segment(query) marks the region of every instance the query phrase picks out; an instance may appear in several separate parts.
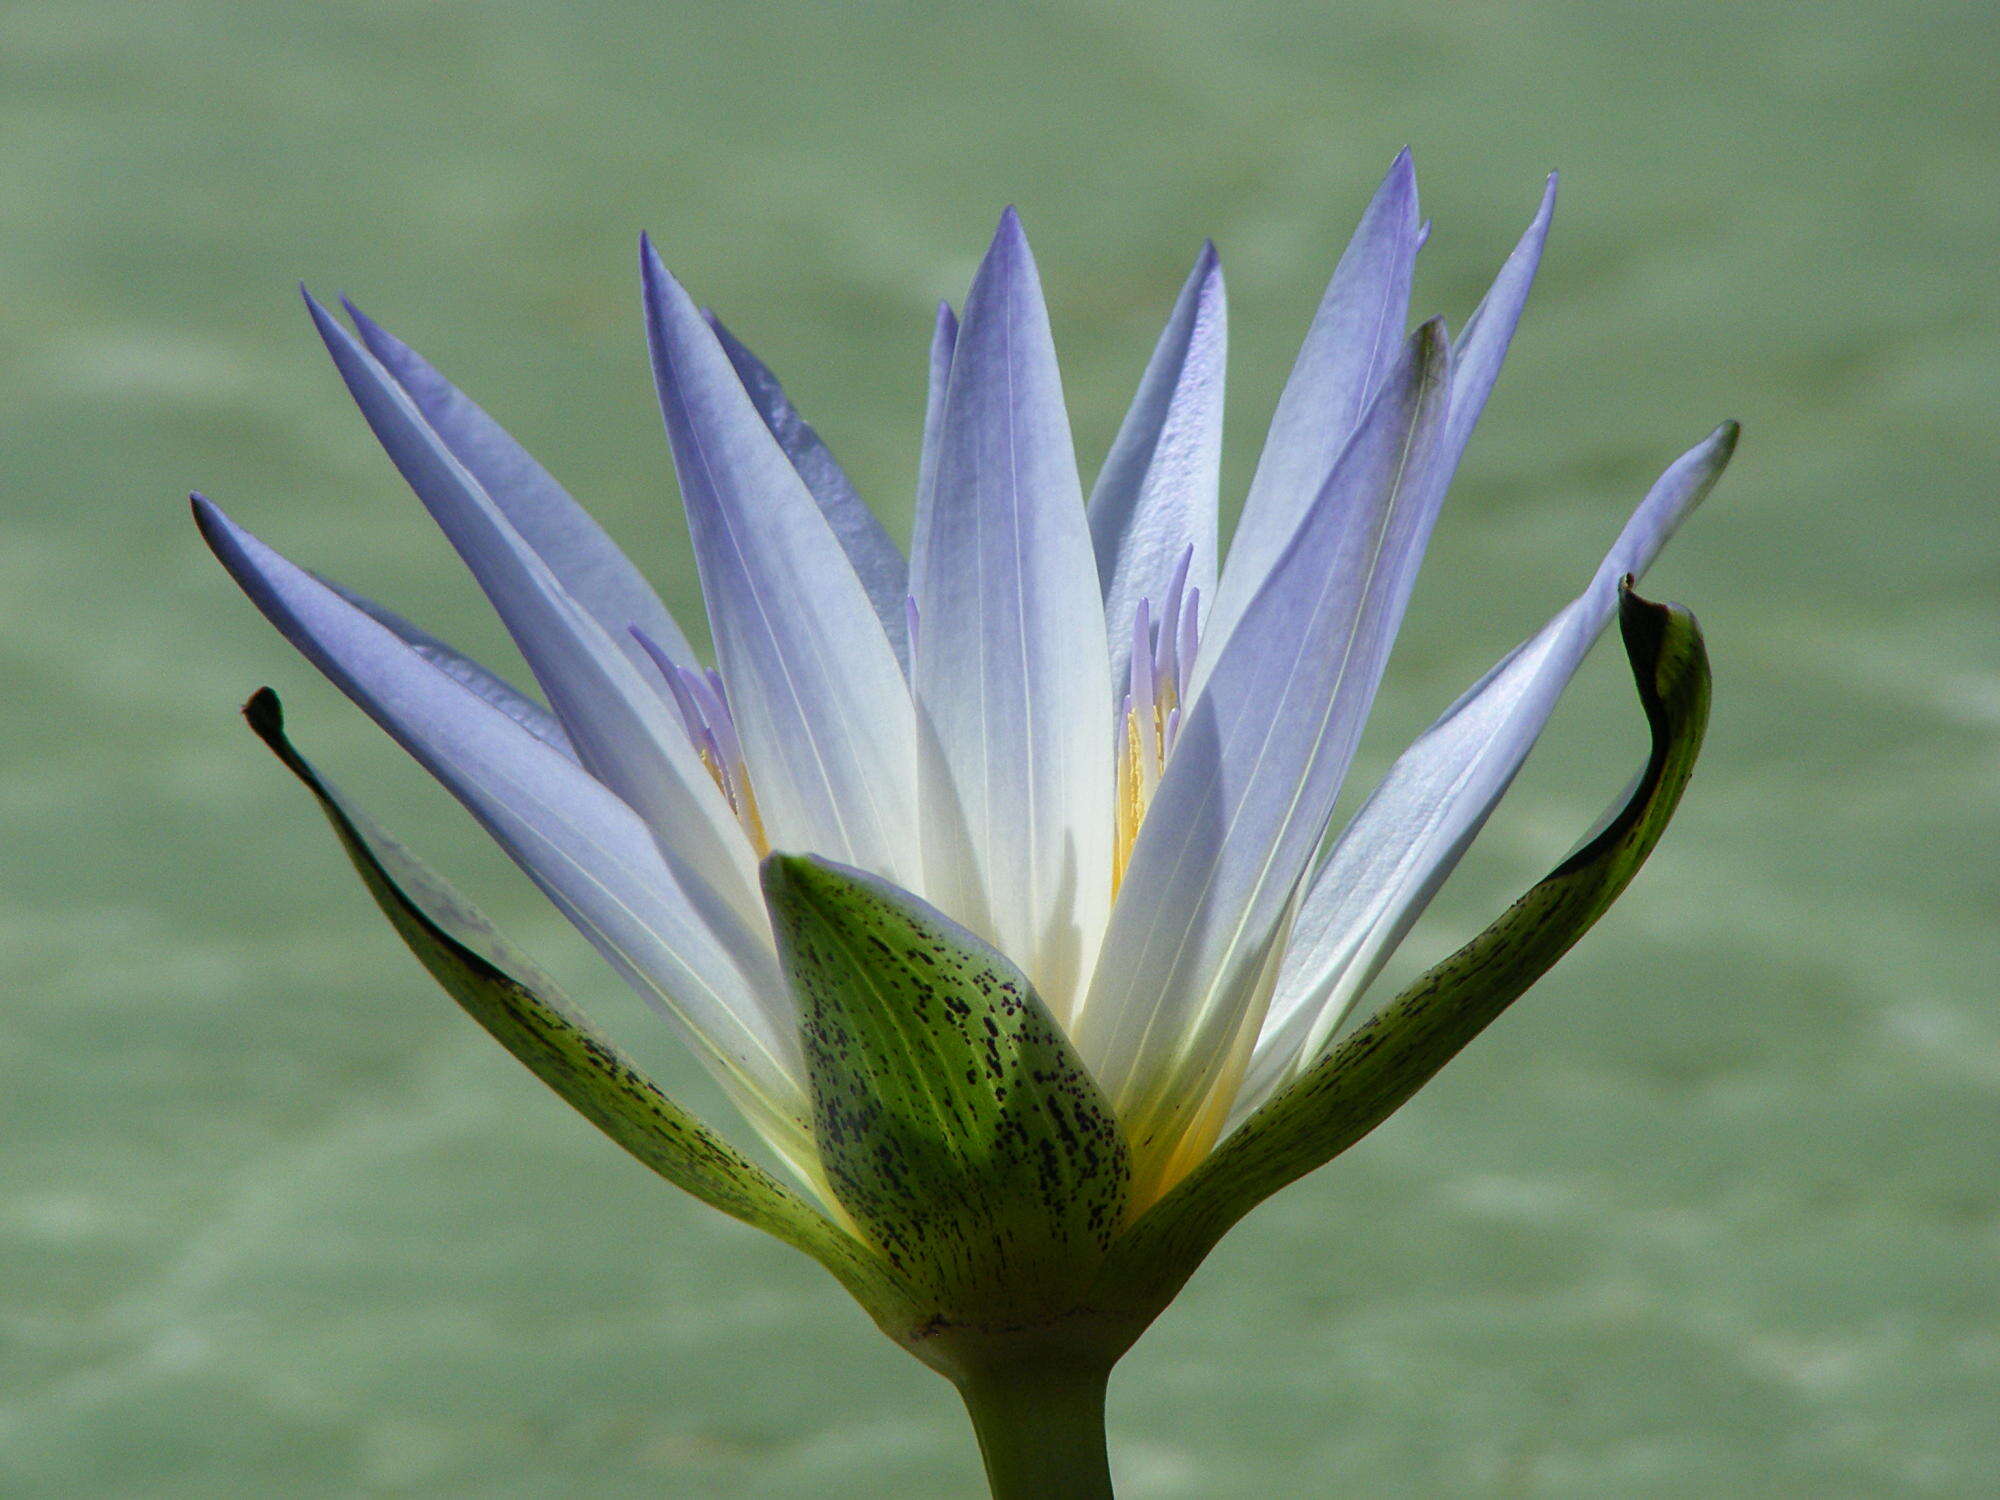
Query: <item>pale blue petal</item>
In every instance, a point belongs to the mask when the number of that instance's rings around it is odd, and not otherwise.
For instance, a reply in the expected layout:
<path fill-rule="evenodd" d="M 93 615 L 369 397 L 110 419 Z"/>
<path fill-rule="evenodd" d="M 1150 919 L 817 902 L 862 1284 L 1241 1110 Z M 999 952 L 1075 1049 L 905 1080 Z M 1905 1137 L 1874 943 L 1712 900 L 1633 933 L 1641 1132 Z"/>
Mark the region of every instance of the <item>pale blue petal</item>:
<path fill-rule="evenodd" d="M 1217 518 L 1226 353 L 1226 300 L 1220 264 L 1212 243 L 1207 243 L 1183 287 L 1092 492 L 1088 513 L 1104 599 L 1114 684 L 1125 681 L 1131 649 L 1131 625 L 1141 600 L 1149 600 L 1157 617 L 1182 561 L 1191 556 L 1185 582 L 1207 600 L 1214 596 L 1217 561 Z"/>
<path fill-rule="evenodd" d="M 820 508 L 861 583 L 900 661 L 907 668 L 905 604 L 908 594 L 907 564 L 900 550 L 866 504 L 817 432 L 802 418 L 785 393 L 775 374 L 729 331 L 711 311 L 704 314 L 764 422 L 787 455 Z"/>
<path fill-rule="evenodd" d="M 286 637 L 445 785 L 644 997 L 669 1015 L 738 1097 L 778 1118 L 803 1118 L 802 1072 L 795 1027 L 766 927 L 747 924 L 687 864 L 661 849 L 639 817 L 598 781 L 398 640 L 395 635 L 239 528 L 211 504 L 196 496 L 196 515 L 207 541 L 244 590 Z"/>
<path fill-rule="evenodd" d="M 605 532 L 531 456 L 489 416 L 413 350 L 343 299 L 366 348 L 406 393 L 447 450 L 469 472 L 563 586 L 623 650 L 631 626 L 643 629 L 677 661 L 693 665 L 695 656 L 678 625 L 643 576 Z"/>
<path fill-rule="evenodd" d="M 572 743 L 558 720 L 543 706 L 488 669 L 384 605 L 319 574 L 313 575 L 317 580 L 390 631 L 423 658 L 571 760 L 578 759 Z"/>
<path fill-rule="evenodd" d="M 1241 1117 L 1317 1055 L 1455 865 L 1517 774 L 1587 651 L 1616 611 L 1620 579 L 1642 575 L 1680 523 L 1714 485 L 1735 446 L 1736 427 L 1728 423 L 1674 463 L 1648 493 L 1604 559 L 1586 591 L 1476 684 L 1403 754 L 1343 833 L 1309 886 L 1236 1112 Z"/>
<path fill-rule="evenodd" d="M 1296 887 L 1317 848 L 1394 638 L 1438 504 L 1435 457 L 1446 408 L 1449 353 L 1441 325 L 1432 323 L 1412 337 L 1300 527 L 1257 593 L 1181 724 L 1179 741 L 1137 838 L 1082 1019 L 1078 1043 L 1129 1131 L 1138 1177 L 1153 1181 L 1191 1128 L 1219 1128 L 1218 1093 L 1225 1098 L 1247 1053 L 1243 1032 L 1257 1025 L 1258 982 Z"/>
<path fill-rule="evenodd" d="M 1520 317 L 1545 245 L 1555 204 L 1558 178 L 1551 173 L 1536 213 L 1486 294 L 1465 325 L 1458 342 L 1445 444 L 1447 485 L 1464 452 L 1493 387 Z"/>
<path fill-rule="evenodd" d="M 825 517 L 762 418 L 707 322 L 647 243 L 642 256 L 649 345 L 721 668 L 758 804 L 773 847 L 822 854 L 910 885 L 918 879 L 914 719 L 909 690 L 887 637 Z"/>
<path fill-rule="evenodd" d="M 928 898 L 1019 962 L 1058 1017 L 1070 1010 L 1096 952 L 1109 901 L 1114 773 L 1110 682 L 1102 600 L 1046 310 L 1029 246 L 1010 208 L 972 284 L 955 345 L 938 435 L 934 500 L 917 547 L 919 628 L 912 680 L 935 752 L 922 767 Z"/>
<path fill-rule="evenodd" d="M 1220 648 L 1315 500 L 1403 341 L 1419 230 L 1416 181 L 1408 150 L 1397 156 L 1369 205 L 1326 290 L 1275 411 L 1231 544 L 1206 628 L 1210 651 Z"/>
<path fill-rule="evenodd" d="M 931 531 L 931 513 L 936 487 L 937 457 L 945 403 L 959 323 L 949 302 L 939 302 L 929 354 L 925 413 L 913 520 L 910 562 L 910 591 L 913 598 L 920 594 L 926 543 Z"/>
<path fill-rule="evenodd" d="M 504 621 L 588 771 L 629 804 L 750 921 L 762 910 L 753 854 L 724 799 L 658 689 L 653 666 L 640 667 L 571 596 L 469 471 L 452 455 L 401 386 L 326 310 L 308 298 L 314 319 L 343 377 L 386 451 L 469 567 Z"/>

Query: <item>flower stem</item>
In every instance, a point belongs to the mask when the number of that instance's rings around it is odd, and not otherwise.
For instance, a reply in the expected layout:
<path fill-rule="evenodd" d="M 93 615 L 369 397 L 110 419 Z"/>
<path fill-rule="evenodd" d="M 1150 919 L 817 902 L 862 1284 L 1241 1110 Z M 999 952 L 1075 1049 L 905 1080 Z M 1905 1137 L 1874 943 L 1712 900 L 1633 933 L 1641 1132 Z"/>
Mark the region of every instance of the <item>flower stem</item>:
<path fill-rule="evenodd" d="M 1039 1363 L 1009 1364 L 968 1374 L 957 1383 L 975 1429 L 994 1500 L 1112 1500 L 1104 1422 L 1109 1366 Z"/>

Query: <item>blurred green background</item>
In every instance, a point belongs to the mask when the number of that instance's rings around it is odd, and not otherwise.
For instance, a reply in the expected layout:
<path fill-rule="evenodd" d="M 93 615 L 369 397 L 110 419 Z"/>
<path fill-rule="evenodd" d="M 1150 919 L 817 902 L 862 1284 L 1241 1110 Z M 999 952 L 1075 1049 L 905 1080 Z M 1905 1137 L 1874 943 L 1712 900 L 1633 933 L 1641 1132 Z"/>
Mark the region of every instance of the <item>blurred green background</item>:
<path fill-rule="evenodd" d="M 12 1495 L 969 1496 L 977 1465 L 951 1391 L 885 1342 L 814 1265 L 661 1187 L 560 1106 L 433 990 L 369 906 L 302 793 L 235 721 L 250 688 L 280 686 L 302 743 L 535 950 L 691 1100 L 714 1095 L 460 814 L 254 616 L 195 540 L 182 495 L 198 485 L 283 549 L 511 663 L 473 588 L 368 438 L 306 326 L 292 283 L 352 293 L 503 417 L 691 611 L 695 594 L 636 317 L 635 235 L 649 227 L 678 272 L 772 362 L 885 516 L 907 523 L 930 304 L 960 294 L 1000 206 L 1020 203 L 1047 277 L 1086 476 L 1095 469 L 1199 237 L 1218 239 L 1232 293 L 1231 503 L 1322 283 L 1390 155 L 1412 144 L 1435 231 L 1417 303 L 1461 320 L 1558 165 L 1566 181 L 1550 253 L 1513 358 L 1447 510 L 1354 785 L 1578 584 L 1656 469 L 1726 415 L 1746 423 L 1739 463 L 1652 579 L 1703 617 L 1719 683 L 1710 747 L 1680 820 L 1630 896 L 1542 987 L 1375 1137 L 1241 1226 L 1124 1366 L 1112 1389 L 1112 1445 L 1130 1498 L 1279 1495 L 1975 1495 L 2000 1473 L 2000 632 L 2000 520 L 1995 507 L 2000 19 L 1991 5 L 1473 3 L 988 6 L 63 3 L 0 7 L 0 976 L 0 1491 Z M 1414 941 L 1415 961 L 1457 942 L 1558 858 L 1631 772 L 1644 736 L 1611 652 L 1588 671 L 1521 786 Z"/>

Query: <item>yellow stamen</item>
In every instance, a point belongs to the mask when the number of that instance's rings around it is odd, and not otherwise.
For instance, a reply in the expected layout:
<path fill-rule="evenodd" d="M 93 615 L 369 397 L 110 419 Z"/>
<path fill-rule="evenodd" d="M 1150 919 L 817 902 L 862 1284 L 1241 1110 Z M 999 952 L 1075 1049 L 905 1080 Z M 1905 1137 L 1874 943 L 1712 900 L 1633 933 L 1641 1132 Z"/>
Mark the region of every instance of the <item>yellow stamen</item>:
<path fill-rule="evenodd" d="M 1113 887 L 1114 896 L 1122 881 L 1145 809 L 1146 802 L 1140 787 L 1139 762 L 1140 751 L 1137 713 L 1127 712 L 1125 730 L 1117 761 L 1117 782 L 1115 798 L 1115 824 Z"/>
<path fill-rule="evenodd" d="M 714 755 L 705 747 L 699 751 L 701 761 L 737 816 L 739 823 L 760 860 L 771 852 L 754 793 L 745 767 L 737 765 L 733 776 L 727 773 Z"/>
<path fill-rule="evenodd" d="M 1142 724 L 1138 708 L 1127 710 L 1116 770 L 1113 888 L 1114 897 L 1124 877 L 1140 827 L 1161 778 L 1170 747 L 1167 737 L 1167 725 L 1178 700 L 1171 683 L 1162 683 L 1156 692 L 1148 723 Z"/>
<path fill-rule="evenodd" d="M 740 771 L 742 801 L 738 809 L 739 818 L 760 860 L 769 854 L 770 848 L 754 792 L 746 774 Z"/>

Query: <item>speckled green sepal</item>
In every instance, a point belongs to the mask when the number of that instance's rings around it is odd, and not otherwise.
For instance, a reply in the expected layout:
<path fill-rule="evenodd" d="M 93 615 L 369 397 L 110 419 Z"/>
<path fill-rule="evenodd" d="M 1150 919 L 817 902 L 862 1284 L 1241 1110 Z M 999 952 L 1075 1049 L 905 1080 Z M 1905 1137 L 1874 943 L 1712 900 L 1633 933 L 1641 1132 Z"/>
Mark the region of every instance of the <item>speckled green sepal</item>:
<path fill-rule="evenodd" d="M 1616 899 L 1656 845 L 1678 803 L 1700 749 L 1710 701 L 1706 652 L 1694 617 L 1678 606 L 1651 603 L 1632 593 L 1629 580 L 1621 591 L 1621 630 L 1652 735 L 1651 756 L 1635 788 L 1589 840 L 1482 933 L 1419 979 L 1250 1118 L 1120 1240 L 1099 1284 L 1099 1302 L 1163 1305 L 1229 1228 L 1258 1202 L 1347 1149 L 1385 1119 L 1561 957 Z"/>
<path fill-rule="evenodd" d="M 480 912 L 337 792 L 286 739 L 279 697 L 267 687 L 253 696 L 243 709 L 250 726 L 316 797 L 370 894 L 427 971 L 467 1013 L 564 1100 L 642 1163 L 697 1198 L 808 1253 L 822 1263 L 874 1312 L 903 1305 L 893 1277 L 872 1251 L 666 1096 L 573 1008 L 544 973 L 496 932 Z"/>
<path fill-rule="evenodd" d="M 1124 1215 L 1129 1169 L 1124 1137 L 1095 1083 L 1020 970 L 989 945 L 894 884 L 816 858 L 778 855 L 766 860 L 762 877 L 784 965 L 799 1006 L 823 1169 L 838 1200 L 896 1269 L 930 1297 L 942 1314 L 995 1324 L 1064 1307 L 1098 1267 Z"/>

